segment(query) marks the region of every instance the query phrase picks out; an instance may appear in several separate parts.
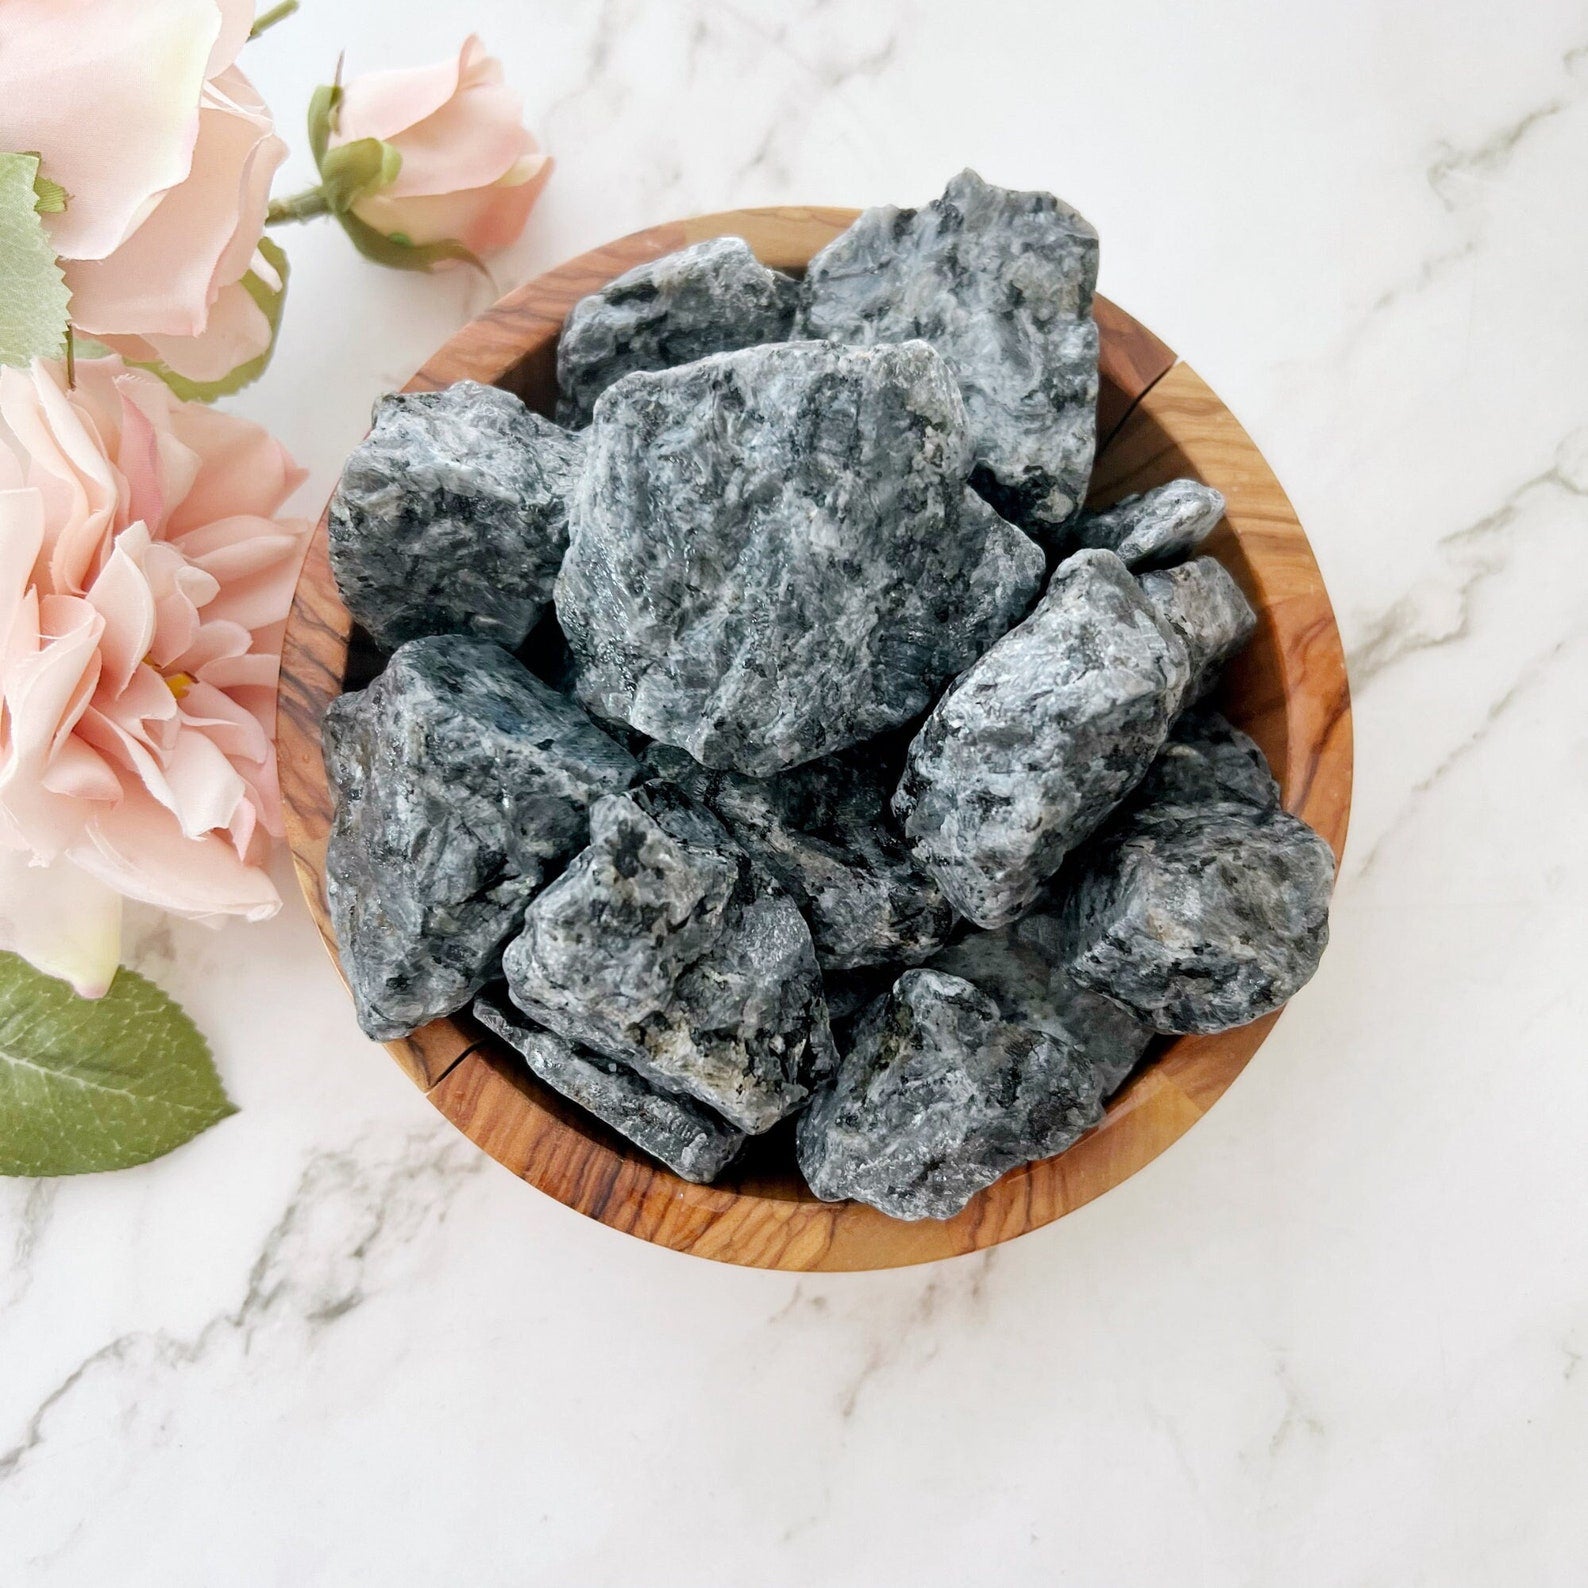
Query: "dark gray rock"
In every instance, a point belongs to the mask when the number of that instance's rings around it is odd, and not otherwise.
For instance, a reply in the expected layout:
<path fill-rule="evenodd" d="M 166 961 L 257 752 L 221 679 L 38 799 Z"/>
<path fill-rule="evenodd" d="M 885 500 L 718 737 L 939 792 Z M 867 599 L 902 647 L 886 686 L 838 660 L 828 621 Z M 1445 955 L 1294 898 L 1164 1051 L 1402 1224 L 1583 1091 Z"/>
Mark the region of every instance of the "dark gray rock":
<path fill-rule="evenodd" d="M 1328 905 L 1334 877 L 1333 855 L 1324 839 L 1290 814 L 1245 803 L 1225 802 L 1199 805 L 1151 804 L 1112 824 L 1080 862 L 1064 907 L 1074 979 L 1121 1002 L 1139 1019 L 1164 1032 L 1216 1032 L 1247 1023 L 1282 1006 L 1313 975 L 1328 938 Z"/>
<path fill-rule="evenodd" d="M 744 1131 L 762 1132 L 801 1105 L 834 1059 L 826 1007 L 809 931 L 790 897 L 751 861 L 714 818 L 671 784 L 659 780 L 597 802 L 592 812 L 590 845 L 529 905 L 522 932 L 505 950 L 503 967 L 514 1004 L 558 1035 L 627 1064 L 658 1087 L 696 1097 Z"/>
<path fill-rule="evenodd" d="M 1222 492 L 1189 478 L 1180 478 L 1122 500 L 1106 509 L 1080 516 L 1064 529 L 1063 549 L 1098 548 L 1114 551 L 1133 571 L 1162 566 L 1185 557 L 1213 532 L 1223 515 L 1226 504 Z"/>
<path fill-rule="evenodd" d="M 1102 1116 L 1098 1073 L 1076 1047 L 1062 1039 L 1002 1020 L 993 1001 L 965 980 L 929 970 L 910 970 L 863 1018 L 831 1084 L 818 1093 L 796 1127 L 797 1158 L 809 1186 L 823 1200 L 855 1198 L 900 1219 L 951 1218 L 979 1191 L 1018 1164 L 1054 1155 L 1072 1144 Z"/>
<path fill-rule="evenodd" d="M 1112 552 L 1088 550 L 1061 565 L 1034 614 L 990 649 L 941 699 L 914 740 L 893 804 L 920 865 L 935 875 L 953 906 L 979 926 L 1007 925 L 1028 907 L 1071 849 L 1092 832 L 1140 779 L 1164 742 L 1173 710 L 1186 688 L 1187 666 L 1183 645 L 1159 623 L 1137 583 Z"/>
<path fill-rule="evenodd" d="M 513 648 L 523 641 L 548 605 L 567 542 L 567 499 L 582 458 L 583 440 L 533 412 L 510 392 L 462 380 L 442 391 L 394 395 L 378 404 L 370 433 L 349 458 L 330 504 L 328 526 L 330 561 L 344 602 L 354 617 L 383 648 L 428 634 L 469 632 Z"/>
<path fill-rule="evenodd" d="M 597 397 L 620 377 L 635 370 L 659 370 L 686 364 L 707 355 L 787 339 L 793 320 L 797 283 L 790 277 L 761 265 L 742 237 L 713 238 L 633 268 L 575 305 L 566 320 L 557 347 L 558 420 L 573 427 L 588 425 Z"/>
<path fill-rule="evenodd" d="M 927 968 L 967 980 L 994 1001 L 1003 1020 L 1044 1033 L 1076 1046 L 1097 1072 L 1102 1096 L 1111 1095 L 1140 1060 L 1155 1033 L 1115 1001 L 1075 981 L 1066 967 L 1071 951 L 1061 916 L 1054 908 L 1037 909 L 1014 925 L 990 932 L 972 931 L 932 958 Z"/>
<path fill-rule="evenodd" d="M 1000 511 L 1047 541 L 1084 499 L 1095 447 L 1098 339 L 1091 308 L 1098 263 L 1097 234 L 1081 216 L 1050 194 L 997 189 L 968 169 L 950 181 L 942 197 L 917 210 L 873 208 L 810 261 L 795 333 L 861 344 L 921 338 L 939 349 L 960 382 L 969 415 L 976 471 L 972 481 Z"/>
<path fill-rule="evenodd" d="M 1270 810 L 1279 807 L 1279 789 L 1261 749 L 1249 736 L 1231 726 L 1221 715 L 1208 709 L 1187 710 L 1175 723 L 1168 740 L 1132 798 L 1137 808 L 1149 805 L 1196 805 L 1215 802 L 1243 803 Z"/>
<path fill-rule="evenodd" d="M 892 779 L 868 745 L 763 780 L 704 769 L 683 751 L 657 745 L 646 754 L 650 765 L 709 808 L 744 848 L 788 890 L 809 923 L 819 962 L 824 970 L 919 963 L 947 941 L 956 917 L 935 880 L 917 868 L 887 812 Z"/>
<path fill-rule="evenodd" d="M 595 712 L 686 750 L 705 765 L 764 776 L 867 739 L 922 712 L 943 682 L 967 665 L 1030 606 L 1041 581 L 1040 548 L 962 488 L 967 455 L 963 404 L 943 362 L 922 342 L 862 349 L 807 341 L 721 354 L 669 372 L 629 374 L 604 396 L 589 434 L 588 461 L 574 498 L 570 548 L 557 584 L 557 615 L 579 664 L 579 697 Z"/>
<path fill-rule="evenodd" d="M 518 1051 L 536 1077 L 589 1112 L 686 1180 L 705 1184 L 715 1179 L 742 1148 L 747 1137 L 692 1099 L 658 1089 L 625 1066 L 569 1043 L 528 1022 L 503 999 L 484 993 L 474 1001 L 473 1012 L 479 1022 Z"/>
<path fill-rule="evenodd" d="M 328 781 L 337 804 L 327 847 L 326 885 L 331 917 L 361 1026 L 370 1036 L 387 1041 L 463 1006 L 495 972 L 502 945 L 518 929 L 523 908 L 551 870 L 586 841 L 589 805 L 599 796 L 624 787 L 640 772 L 636 762 L 595 727 L 571 700 L 552 692 L 497 645 L 465 636 L 437 636 L 405 643 L 372 685 L 333 701 L 323 727 Z"/>
<path fill-rule="evenodd" d="M 1183 698 L 1185 703 L 1195 702 L 1215 683 L 1223 667 L 1244 648 L 1256 628 L 1257 616 L 1233 577 L 1215 558 L 1203 557 L 1169 568 L 1141 574 L 1140 585 L 1154 609 L 1185 645 L 1191 670 Z"/>

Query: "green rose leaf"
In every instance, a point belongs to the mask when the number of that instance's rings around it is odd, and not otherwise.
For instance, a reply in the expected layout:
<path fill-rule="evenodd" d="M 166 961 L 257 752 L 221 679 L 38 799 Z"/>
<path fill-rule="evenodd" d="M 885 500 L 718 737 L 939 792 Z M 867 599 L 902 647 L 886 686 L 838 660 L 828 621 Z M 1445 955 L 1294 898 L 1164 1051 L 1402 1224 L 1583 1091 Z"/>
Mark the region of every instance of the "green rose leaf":
<path fill-rule="evenodd" d="M 57 357 L 63 352 L 69 316 L 69 293 L 39 215 L 38 156 L 26 154 L 0 154 L 0 363 L 25 364 L 35 357 Z"/>
<path fill-rule="evenodd" d="M 389 186 L 400 172 L 402 161 L 401 153 L 391 144 L 372 137 L 355 140 L 329 150 L 320 161 L 321 189 L 332 211 L 340 215 L 349 211 L 356 202 Z"/>
<path fill-rule="evenodd" d="M 0 953 L 0 1175 L 49 1176 L 119 1169 L 160 1157 L 235 1111 L 211 1062 L 209 1047 L 180 1007 L 141 975 L 122 969 L 103 999 L 81 1000 L 65 983 L 38 972 L 15 954 Z"/>
<path fill-rule="evenodd" d="M 244 275 L 241 284 L 265 315 L 270 328 L 270 340 L 263 352 L 215 380 L 206 382 L 192 380 L 177 373 L 161 362 L 145 362 L 137 365 L 158 375 L 181 400 L 208 402 L 233 394 L 260 377 L 273 357 L 278 339 L 289 274 L 287 255 L 271 238 L 261 238 L 258 247 L 277 279 L 276 283 L 267 281 L 252 269 Z M 83 356 L 82 344 L 79 340 L 79 355 Z"/>

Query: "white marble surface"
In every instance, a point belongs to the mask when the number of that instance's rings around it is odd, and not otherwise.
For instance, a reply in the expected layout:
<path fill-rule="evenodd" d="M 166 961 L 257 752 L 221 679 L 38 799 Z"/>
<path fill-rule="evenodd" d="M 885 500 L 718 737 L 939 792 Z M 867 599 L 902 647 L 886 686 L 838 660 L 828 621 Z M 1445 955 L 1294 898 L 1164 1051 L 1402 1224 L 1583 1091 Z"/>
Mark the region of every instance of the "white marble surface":
<path fill-rule="evenodd" d="M 1076 1215 L 989 1255 L 916 1271 L 799 1280 L 692 1261 L 589 1224 L 485 1162 L 361 1036 L 296 896 L 273 924 L 221 933 L 144 922 L 132 956 L 194 1010 L 243 1112 L 166 1161 L 119 1176 L 0 1186 L 0 1577 L 6 1585 L 861 1584 L 1281 1585 L 1285 1588 L 1540 1588 L 1588 1581 L 1588 913 L 1588 557 L 1588 206 L 1588 20 L 1575 2 L 1212 0 L 1198 6 L 1029 0 L 539 1 L 308 0 L 248 61 L 288 131 L 344 44 L 353 70 L 439 56 L 472 24 L 503 57 L 560 164 L 525 241 L 497 270 L 504 285 L 638 225 L 734 203 L 920 201 L 967 161 L 1001 183 L 1054 188 L 1100 226 L 1105 290 L 1166 336 L 1247 422 L 1297 503 L 1331 587 L 1352 658 L 1358 747 L 1356 812 L 1325 966 L 1214 1114 L 1141 1175 Z M 370 404 L 483 301 L 475 285 L 380 273 L 325 226 L 289 238 L 296 275 L 278 364 L 238 406 L 274 425 L 326 487 Z"/>

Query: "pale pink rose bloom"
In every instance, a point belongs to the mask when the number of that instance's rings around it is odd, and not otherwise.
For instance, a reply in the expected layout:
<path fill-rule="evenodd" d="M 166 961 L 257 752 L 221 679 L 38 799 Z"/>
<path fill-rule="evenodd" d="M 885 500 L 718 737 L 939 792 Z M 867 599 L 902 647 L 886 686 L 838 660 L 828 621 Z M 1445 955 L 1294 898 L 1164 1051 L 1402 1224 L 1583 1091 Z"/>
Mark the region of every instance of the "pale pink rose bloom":
<path fill-rule="evenodd" d="M 487 54 L 478 37 L 470 35 L 456 59 L 421 68 L 366 74 L 347 83 L 332 147 L 368 137 L 390 143 L 402 155 L 400 171 L 391 185 L 354 205 L 354 214 L 386 236 L 400 235 L 417 245 L 454 239 L 478 255 L 507 246 L 517 239 L 552 168 L 552 161 L 523 126 L 521 100 L 504 84 L 501 62 Z"/>
<path fill-rule="evenodd" d="M 70 195 L 64 212 L 43 217 L 72 295 L 72 324 L 133 359 L 160 360 L 194 381 L 216 380 L 269 347 L 270 325 L 241 283 L 251 266 L 269 280 L 269 267 L 257 253 L 274 173 L 286 154 L 268 109 L 234 62 L 253 22 L 253 0 L 0 0 L 0 148 L 39 151 L 42 172 Z"/>
<path fill-rule="evenodd" d="M 0 370 L 0 943 L 93 997 L 107 988 L 118 961 L 122 896 L 200 919 L 268 917 L 281 901 L 260 863 L 282 825 L 273 743 L 275 697 L 284 624 L 309 528 L 303 521 L 276 516 L 303 476 L 277 442 L 253 423 L 177 399 L 161 381 L 111 358 L 79 362 L 73 391 L 54 362 Z"/>

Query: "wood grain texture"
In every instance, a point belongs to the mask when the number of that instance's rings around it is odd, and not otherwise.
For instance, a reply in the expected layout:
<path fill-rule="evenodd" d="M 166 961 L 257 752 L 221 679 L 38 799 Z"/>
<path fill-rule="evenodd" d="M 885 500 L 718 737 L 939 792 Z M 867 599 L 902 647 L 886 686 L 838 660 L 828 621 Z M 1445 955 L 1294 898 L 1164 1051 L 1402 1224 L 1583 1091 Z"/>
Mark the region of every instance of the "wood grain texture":
<path fill-rule="evenodd" d="M 1112 1102 L 1103 1123 L 1065 1155 L 1011 1172 L 951 1220 L 903 1223 L 859 1205 L 820 1203 L 800 1183 L 778 1132 L 718 1186 L 690 1186 L 537 1082 L 517 1059 L 466 1018 L 438 1021 L 389 1047 L 396 1059 L 456 1126 L 510 1170 L 577 1211 L 627 1233 L 694 1255 L 743 1264 L 797 1270 L 854 1270 L 907 1265 L 978 1250 L 1046 1224 L 1117 1185 L 1163 1151 L 1216 1102 L 1271 1029 L 1277 1014 L 1231 1033 L 1163 1042 Z M 1260 741 L 1279 774 L 1286 805 L 1316 826 L 1340 853 L 1345 837 L 1351 786 L 1350 707 L 1340 642 L 1321 577 L 1289 503 L 1250 439 L 1210 390 L 1157 338 L 1106 299 L 1096 300 L 1101 338 L 1097 504 L 1186 473 L 1220 487 L 1229 499 L 1228 518 L 1209 545 L 1241 582 L 1261 614 L 1259 633 L 1225 685 L 1223 708 Z M 766 263 L 793 271 L 852 221 L 854 210 L 783 208 L 723 213 L 650 229 L 585 254 L 508 296 L 437 351 L 407 389 L 434 389 L 464 376 L 503 385 L 544 411 L 553 404 L 555 335 L 576 300 L 633 265 L 712 235 L 742 234 Z M 277 739 L 289 837 L 300 881 L 328 949 L 332 947 L 323 894 L 324 847 L 331 811 L 318 735 L 324 709 L 361 665 L 351 626 L 330 579 L 323 516 L 300 580 L 284 647 Z"/>

